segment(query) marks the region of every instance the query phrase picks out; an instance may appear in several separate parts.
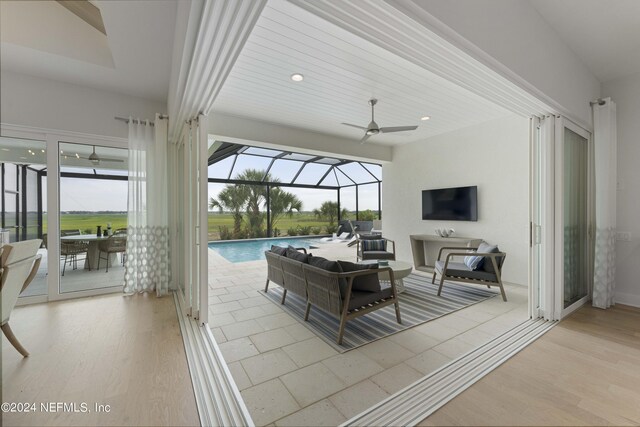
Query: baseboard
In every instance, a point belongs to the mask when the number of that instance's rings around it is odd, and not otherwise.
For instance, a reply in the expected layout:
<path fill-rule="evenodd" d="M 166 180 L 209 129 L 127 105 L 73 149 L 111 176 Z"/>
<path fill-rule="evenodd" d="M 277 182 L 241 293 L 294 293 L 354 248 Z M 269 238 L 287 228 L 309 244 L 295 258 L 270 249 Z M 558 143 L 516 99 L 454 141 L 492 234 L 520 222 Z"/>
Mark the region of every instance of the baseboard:
<path fill-rule="evenodd" d="M 621 304 L 640 308 L 640 294 L 620 293 L 616 291 L 614 298 L 616 304 Z"/>

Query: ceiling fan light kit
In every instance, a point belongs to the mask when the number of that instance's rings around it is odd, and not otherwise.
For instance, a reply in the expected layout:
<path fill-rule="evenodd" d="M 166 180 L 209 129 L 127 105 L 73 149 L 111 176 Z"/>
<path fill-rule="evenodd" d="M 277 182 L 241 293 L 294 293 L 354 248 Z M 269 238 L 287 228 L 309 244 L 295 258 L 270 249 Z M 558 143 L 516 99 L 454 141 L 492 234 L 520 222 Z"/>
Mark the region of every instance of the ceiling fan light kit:
<path fill-rule="evenodd" d="M 419 126 L 406 126 L 384 127 L 379 127 L 375 121 L 374 114 L 374 108 L 378 101 L 377 99 L 373 98 L 368 102 L 371 107 L 371 122 L 365 127 L 348 123 L 341 123 L 344 125 L 357 128 L 365 131 L 365 135 L 360 141 L 360 143 L 364 143 L 369 137 L 374 136 L 380 133 L 388 133 L 415 130 Z"/>

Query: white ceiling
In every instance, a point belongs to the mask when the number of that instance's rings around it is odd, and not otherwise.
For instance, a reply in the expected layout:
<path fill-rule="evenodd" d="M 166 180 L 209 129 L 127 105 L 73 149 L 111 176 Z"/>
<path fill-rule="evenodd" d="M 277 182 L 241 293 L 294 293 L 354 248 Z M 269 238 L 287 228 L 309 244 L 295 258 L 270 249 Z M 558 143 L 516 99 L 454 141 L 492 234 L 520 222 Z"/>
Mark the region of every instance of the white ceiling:
<path fill-rule="evenodd" d="M 364 132 L 339 124 L 345 122 L 366 126 L 370 120 L 369 98 L 374 97 L 379 100 L 376 110 L 376 121 L 382 127 L 412 125 L 420 125 L 415 131 L 381 135 L 370 138 L 368 143 L 392 145 L 411 142 L 497 118 L 507 116 L 510 112 L 370 43 L 283 0 L 270 0 L 239 57 L 213 107 L 214 111 L 346 137 L 358 141 Z M 289 76 L 297 71 L 306 76 L 302 83 L 293 83 Z M 419 119 L 426 115 L 433 117 L 428 122 Z"/>
<path fill-rule="evenodd" d="M 167 100 L 170 76 L 176 9 L 176 2 L 156 0 L 132 0 L 127 2 L 109 1 L 93 1 L 101 12 L 107 34 L 106 41 L 99 31 L 91 27 L 71 12 L 56 2 L 44 1 L 29 2 L 21 1 L 0 1 L 2 20 L 0 51 L 2 69 L 56 80 L 89 86 L 163 102 Z"/>
<path fill-rule="evenodd" d="M 529 0 L 532 5 L 576 54 L 600 81 L 604 82 L 640 72 L 640 0 Z"/>

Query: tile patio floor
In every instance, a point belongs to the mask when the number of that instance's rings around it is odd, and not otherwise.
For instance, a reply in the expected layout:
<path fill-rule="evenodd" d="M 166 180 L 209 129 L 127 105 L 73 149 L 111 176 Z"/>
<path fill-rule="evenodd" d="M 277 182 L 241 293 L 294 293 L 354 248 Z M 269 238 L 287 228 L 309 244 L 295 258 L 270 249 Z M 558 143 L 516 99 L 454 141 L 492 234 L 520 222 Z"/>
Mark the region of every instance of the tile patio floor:
<path fill-rule="evenodd" d="M 518 285 L 505 285 L 508 300 L 505 304 L 498 296 L 445 316 L 342 354 L 337 352 L 294 318 L 259 293 L 266 281 L 266 261 L 256 261 L 232 264 L 210 249 L 209 254 L 209 324 L 256 425 L 300 426 L 309 425 L 337 425 L 472 349 L 527 319 L 527 287 Z M 326 244 L 311 250 L 315 255 L 333 259 L 356 261 L 355 247 L 348 248 L 345 244 Z"/>

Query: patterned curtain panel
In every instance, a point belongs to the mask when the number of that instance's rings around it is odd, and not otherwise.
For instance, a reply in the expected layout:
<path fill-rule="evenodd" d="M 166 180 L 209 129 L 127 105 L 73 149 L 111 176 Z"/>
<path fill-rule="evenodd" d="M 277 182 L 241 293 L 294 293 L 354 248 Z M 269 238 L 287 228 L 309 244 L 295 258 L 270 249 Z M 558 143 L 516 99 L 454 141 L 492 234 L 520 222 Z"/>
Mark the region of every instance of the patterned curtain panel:
<path fill-rule="evenodd" d="M 604 105 L 593 105 L 594 127 L 595 183 L 596 225 L 596 232 L 594 270 L 593 306 L 600 308 L 607 308 L 614 304 L 615 278 L 615 246 L 616 224 L 617 160 L 616 111 L 616 104 L 606 97 Z"/>
<path fill-rule="evenodd" d="M 127 255 L 124 290 L 125 293 L 147 292 L 155 291 L 159 296 L 168 293 L 170 276 L 169 261 L 168 196 L 167 167 L 167 120 L 156 114 L 154 126 L 147 122 L 135 122 L 130 117 L 129 124 L 128 227 L 126 251 Z"/>

